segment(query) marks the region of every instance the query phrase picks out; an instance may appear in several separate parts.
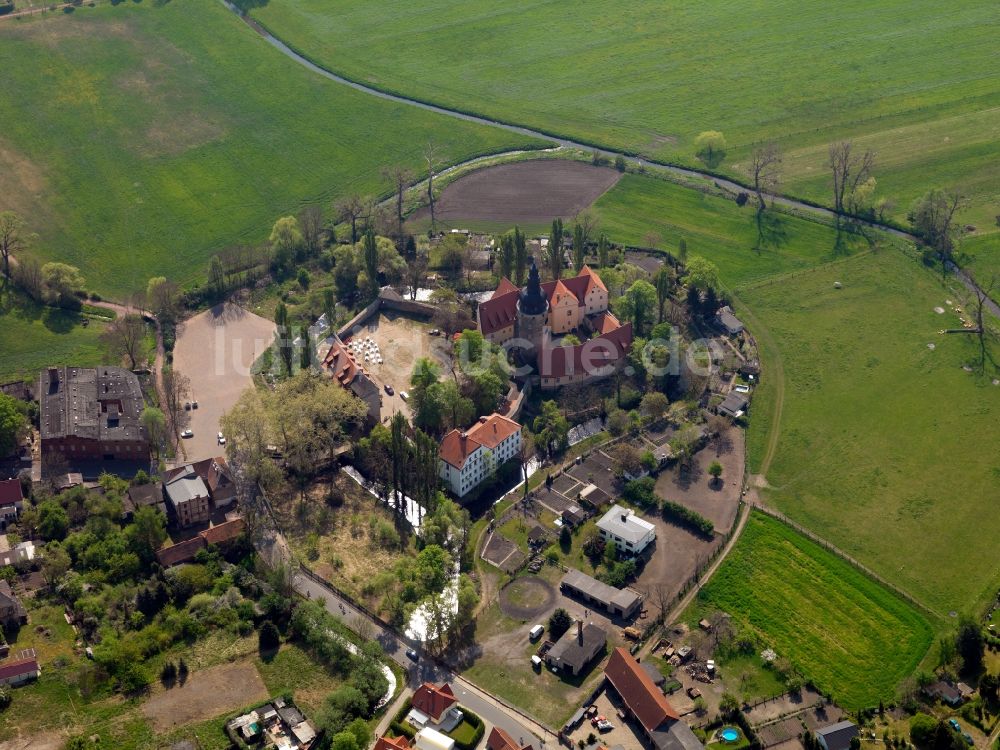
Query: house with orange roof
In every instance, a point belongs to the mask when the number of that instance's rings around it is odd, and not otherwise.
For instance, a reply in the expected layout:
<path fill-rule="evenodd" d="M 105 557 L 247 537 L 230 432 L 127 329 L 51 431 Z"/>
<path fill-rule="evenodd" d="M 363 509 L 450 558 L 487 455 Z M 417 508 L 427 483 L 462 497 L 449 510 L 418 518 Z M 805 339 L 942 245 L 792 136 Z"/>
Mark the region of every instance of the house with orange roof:
<path fill-rule="evenodd" d="M 373 750 L 409 750 L 411 746 L 409 741 L 403 734 L 397 737 L 381 736 L 376 742 Z"/>
<path fill-rule="evenodd" d="M 494 726 L 487 739 L 487 750 L 534 750 L 531 744 L 521 745 L 512 738 L 510 734 L 498 727 Z"/>
<path fill-rule="evenodd" d="M 368 420 L 378 423 L 381 411 L 381 392 L 378 385 L 367 371 L 357 361 L 350 349 L 337 335 L 333 335 L 333 341 L 322 361 L 322 368 L 346 390 L 366 403 Z"/>
<path fill-rule="evenodd" d="M 464 431 L 455 429 L 445 435 L 441 442 L 439 450 L 439 476 L 456 496 L 463 497 L 496 471 L 497 467 L 518 456 L 522 445 L 521 424 L 496 412 L 487 417 L 481 417 L 476 424 Z"/>

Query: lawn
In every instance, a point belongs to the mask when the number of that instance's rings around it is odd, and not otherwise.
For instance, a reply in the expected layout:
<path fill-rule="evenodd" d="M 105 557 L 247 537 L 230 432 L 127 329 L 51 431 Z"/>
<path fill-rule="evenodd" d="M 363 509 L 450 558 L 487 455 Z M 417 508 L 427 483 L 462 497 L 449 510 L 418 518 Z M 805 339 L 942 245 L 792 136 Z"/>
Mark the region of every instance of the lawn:
<path fill-rule="evenodd" d="M 960 243 L 959 254 L 966 256 L 961 262 L 984 287 L 988 287 L 993 280 L 992 299 L 1000 299 L 1000 232 L 993 232 L 988 234 L 979 234 L 966 238 Z"/>
<path fill-rule="evenodd" d="M 832 694 L 837 703 L 849 709 L 876 705 L 880 699 L 891 699 L 899 682 L 913 671 L 932 642 L 932 627 L 915 609 L 837 557 L 769 517 L 754 513 L 733 551 L 702 591 L 685 617 L 692 622 L 715 608 L 727 612 L 741 625 L 758 633 L 762 642 L 793 662 L 820 690 Z"/>
<path fill-rule="evenodd" d="M 221 4 L 207 0 L 178 0 L 168 3 L 124 3 L 2 24 L 0 28 L 0 62 L 6 82 L 0 94 L 0 209 L 16 209 L 39 236 L 35 251 L 45 260 L 58 259 L 80 266 L 88 287 L 118 297 L 144 287 L 149 276 L 165 275 L 185 284 L 204 280 L 210 255 L 227 246 L 265 240 L 276 218 L 317 202 L 329 215 L 333 198 L 352 192 L 374 195 L 390 191 L 380 168 L 400 163 L 418 173 L 426 171 L 424 148 L 433 141 L 441 166 L 476 155 L 539 143 L 531 139 L 377 99 L 315 75 L 274 49 Z"/>
<path fill-rule="evenodd" d="M 741 208 L 732 201 L 686 188 L 664 180 L 636 175 L 626 175 L 593 205 L 604 231 L 614 242 L 646 246 L 646 236 L 652 232 L 659 237 L 658 247 L 675 252 L 681 239 L 686 241 L 688 255 L 703 255 L 718 264 L 722 281 L 728 285 L 737 285 L 756 279 L 808 268 L 844 257 L 868 245 L 860 238 L 844 234 L 839 237 L 831 225 L 775 212 L 765 212 L 758 227 L 755 208 L 749 205 Z"/>
<path fill-rule="evenodd" d="M 1000 490 L 1000 459 L 993 448 L 1000 405 L 997 367 L 987 362 L 987 373 L 978 372 L 978 346 L 973 335 L 942 335 L 941 329 L 962 327 L 960 317 L 946 303 L 959 301 L 953 288 L 942 286 L 940 277 L 903 252 L 889 248 L 796 276 L 737 290 L 739 309 L 762 346 L 763 377 L 752 404 L 748 443 L 749 467 L 754 474 L 766 469 L 764 500 L 855 557 L 939 613 L 975 611 L 995 596 L 1000 580 L 993 560 L 1000 523 L 992 502 Z M 781 398 L 780 423 L 772 424 L 777 399 Z"/>
<path fill-rule="evenodd" d="M 858 0 L 833 5 L 772 0 L 765 4 L 678 3 L 638 0 L 625 6 L 612 0 L 581 0 L 567 14 L 562 3 L 520 0 L 500 6 L 485 0 L 424 0 L 401 7 L 386 0 L 274 0 L 254 4 L 252 14 L 272 31 L 330 69 L 364 83 L 442 105 L 660 159 L 693 163 L 695 135 L 704 130 L 722 130 L 730 149 L 719 169 L 743 175 L 753 145 L 775 139 L 785 151 L 785 191 L 829 202 L 825 163 L 827 143 L 847 136 L 879 152 L 878 180 L 883 193 L 896 199 L 898 218 L 931 185 L 964 185 L 978 197 L 966 218 L 980 224 L 993 220 L 989 201 L 999 190 L 997 108 L 1000 104 L 1000 60 L 995 55 L 996 4 L 981 0 L 946 7 L 928 0 L 889 0 L 874 8 Z"/>
<path fill-rule="evenodd" d="M 98 339 L 105 326 L 98 318 L 90 318 L 86 327 L 82 325 L 87 318 L 83 315 L 36 304 L 18 294 L 9 291 L 0 294 L 0 383 L 21 378 L 35 378 L 40 370 L 50 365 L 95 366 L 104 360 Z"/>

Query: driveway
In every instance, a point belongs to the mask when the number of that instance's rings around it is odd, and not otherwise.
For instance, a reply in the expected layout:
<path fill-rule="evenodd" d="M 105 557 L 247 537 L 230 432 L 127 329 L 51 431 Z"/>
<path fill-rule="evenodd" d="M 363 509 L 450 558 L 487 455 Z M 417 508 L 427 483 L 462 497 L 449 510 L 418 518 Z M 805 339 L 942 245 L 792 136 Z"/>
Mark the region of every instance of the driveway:
<path fill-rule="evenodd" d="M 254 361 L 273 342 L 275 324 L 234 304 L 224 303 L 189 319 L 179 327 L 174 352 L 174 368 L 191 380 L 191 398 L 198 402 L 198 408 L 190 411 L 190 428 L 195 436 L 182 440 L 177 461 L 195 461 L 225 453 L 217 440 L 220 419 L 236 402 L 244 390 L 252 386 L 250 371 Z"/>

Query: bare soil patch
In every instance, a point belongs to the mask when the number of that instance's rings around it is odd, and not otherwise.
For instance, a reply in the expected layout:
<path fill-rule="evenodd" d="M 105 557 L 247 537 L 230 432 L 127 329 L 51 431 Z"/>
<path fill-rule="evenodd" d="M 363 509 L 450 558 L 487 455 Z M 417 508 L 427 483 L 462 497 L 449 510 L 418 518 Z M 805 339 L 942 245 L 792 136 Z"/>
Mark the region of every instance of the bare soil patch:
<path fill-rule="evenodd" d="M 266 699 L 269 694 L 255 666 L 250 662 L 230 663 L 192 673 L 183 686 L 179 685 L 156 693 L 142 707 L 142 712 L 151 721 L 158 732 L 163 732 L 198 721 L 203 721 Z"/>
<path fill-rule="evenodd" d="M 8 740 L 0 743 L 0 750 L 61 750 L 65 742 L 65 738 L 56 732 L 37 733 L 29 737 L 20 738 Z"/>
<path fill-rule="evenodd" d="M 525 223 L 547 222 L 556 217 L 571 217 L 586 208 L 617 183 L 621 174 L 614 169 L 594 166 L 580 162 L 551 159 L 543 159 L 488 167 L 459 178 L 445 188 L 436 204 L 435 215 L 438 220 L 448 223 L 473 220 Z M 429 210 L 424 208 L 411 217 L 415 220 L 429 218 Z"/>
<path fill-rule="evenodd" d="M 548 581 L 536 576 L 523 576 L 514 581 L 500 592 L 499 602 L 501 610 L 508 616 L 515 619 L 529 620 L 548 612 L 555 602 L 557 597 L 555 589 Z"/>

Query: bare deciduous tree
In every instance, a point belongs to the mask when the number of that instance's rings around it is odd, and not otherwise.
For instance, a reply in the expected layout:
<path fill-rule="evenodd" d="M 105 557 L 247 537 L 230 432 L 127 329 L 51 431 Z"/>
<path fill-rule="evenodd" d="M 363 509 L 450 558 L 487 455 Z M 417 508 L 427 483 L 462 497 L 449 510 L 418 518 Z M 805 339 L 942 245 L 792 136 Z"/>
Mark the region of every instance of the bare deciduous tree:
<path fill-rule="evenodd" d="M 976 310 L 977 332 L 980 348 L 980 366 L 985 367 L 987 352 L 986 347 L 985 334 L 984 307 L 997 283 L 997 278 L 994 274 L 985 286 L 976 286 Z"/>
<path fill-rule="evenodd" d="M 926 244 L 936 251 L 942 264 L 942 275 L 946 274 L 949 262 L 953 260 L 957 230 L 955 223 L 955 214 L 968 204 L 968 200 L 959 190 L 947 190 L 933 189 L 917 202 L 908 217 L 917 232 Z"/>
<path fill-rule="evenodd" d="M 323 222 L 322 211 L 318 205 L 308 205 L 300 211 L 297 218 L 304 245 L 308 254 L 313 257 L 318 254 L 323 244 Z"/>
<path fill-rule="evenodd" d="M 828 163 L 831 170 L 833 179 L 834 209 L 838 215 L 845 213 L 845 199 L 853 193 L 861 183 L 865 182 L 871 175 L 874 166 L 876 153 L 872 150 L 868 149 L 861 153 L 855 152 L 852 141 L 841 141 L 830 145 Z"/>
<path fill-rule="evenodd" d="M 427 163 L 428 172 L 427 189 L 428 200 L 431 217 L 431 225 L 433 229 L 435 222 L 435 202 L 433 190 L 433 181 L 439 157 L 437 146 L 430 140 L 424 150 L 424 156 Z"/>
<path fill-rule="evenodd" d="M 162 378 L 165 401 L 164 405 L 176 440 L 180 431 L 187 425 L 190 415 L 184 408 L 184 404 L 190 397 L 190 378 L 172 369 L 165 369 L 162 374 Z"/>
<path fill-rule="evenodd" d="M 764 210 L 766 206 L 764 198 L 764 192 L 770 192 L 776 189 L 779 180 L 782 157 L 778 144 L 772 142 L 757 148 L 753 151 L 751 159 L 751 175 L 753 179 L 754 190 L 758 198 L 759 210 Z"/>
<path fill-rule="evenodd" d="M 110 358 L 120 362 L 123 358 L 127 358 L 130 369 L 135 370 L 144 346 L 147 329 L 145 323 L 139 314 L 127 314 L 114 319 L 100 336 L 100 340 Z"/>
<path fill-rule="evenodd" d="M 351 228 L 351 243 L 354 244 L 358 241 L 357 223 L 359 219 L 365 216 L 367 211 L 367 202 L 358 194 L 354 193 L 344 197 L 337 202 L 334 207 L 339 220 L 350 222 Z"/>
<path fill-rule="evenodd" d="M 403 232 L 403 206 L 404 196 L 406 189 L 412 181 L 413 177 L 412 173 L 408 168 L 398 165 L 396 166 L 384 168 L 382 171 L 382 176 L 391 181 L 394 188 L 396 199 L 396 212 L 397 232 L 398 236 L 402 236 Z"/>
<path fill-rule="evenodd" d="M 418 251 L 413 259 L 409 261 L 405 273 L 405 278 L 409 288 L 411 300 L 416 300 L 418 289 L 423 280 L 428 267 L 428 257 L 426 253 Z"/>
<path fill-rule="evenodd" d="M 28 242 L 29 238 L 23 231 L 25 224 L 24 220 L 16 213 L 12 211 L 2 211 L 0 215 L 0 257 L 3 263 L 3 273 L 5 280 L 10 279 L 11 273 L 11 259 L 14 253 L 21 251 Z"/>

